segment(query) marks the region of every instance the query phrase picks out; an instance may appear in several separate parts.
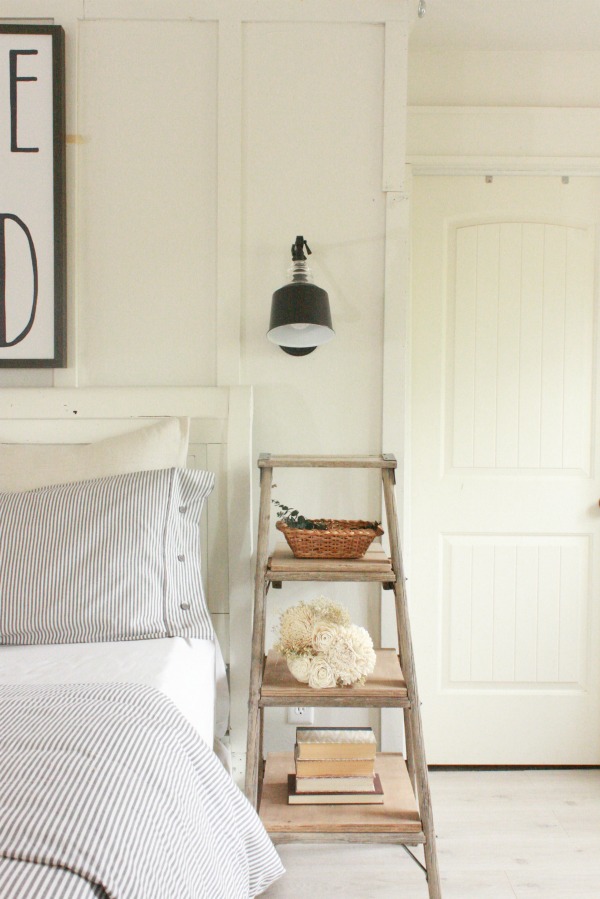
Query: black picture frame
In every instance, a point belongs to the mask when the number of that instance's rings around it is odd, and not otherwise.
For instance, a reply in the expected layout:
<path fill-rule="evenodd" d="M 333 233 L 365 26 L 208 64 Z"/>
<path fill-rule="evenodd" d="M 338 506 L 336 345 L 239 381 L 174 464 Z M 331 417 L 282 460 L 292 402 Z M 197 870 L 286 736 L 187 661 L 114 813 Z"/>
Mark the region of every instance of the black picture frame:
<path fill-rule="evenodd" d="M 0 368 L 62 368 L 67 366 L 66 340 L 67 330 L 65 69 L 65 35 L 62 26 L 0 24 L 0 66 L 4 66 L 4 74 L 0 78 L 0 103 L 7 126 L 2 130 L 4 148 L 0 148 Z M 31 181 L 36 185 L 43 183 L 43 190 L 37 192 Z M 22 135 L 19 128 L 19 120 L 25 121 Z M 51 103 L 51 119 L 47 108 Z"/>

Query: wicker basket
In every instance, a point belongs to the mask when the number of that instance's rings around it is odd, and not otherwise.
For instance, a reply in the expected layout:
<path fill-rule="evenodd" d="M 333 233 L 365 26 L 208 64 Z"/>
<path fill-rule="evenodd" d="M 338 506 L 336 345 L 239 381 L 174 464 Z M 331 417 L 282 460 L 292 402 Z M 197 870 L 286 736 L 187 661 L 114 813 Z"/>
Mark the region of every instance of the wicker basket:
<path fill-rule="evenodd" d="M 290 527 L 278 519 L 276 526 L 283 534 L 295 557 L 300 558 L 357 559 L 364 555 L 374 538 L 383 534 L 383 529 L 378 526 L 374 528 L 370 522 L 351 520 L 339 520 L 321 519 L 316 521 L 326 524 L 326 529 L 308 530 Z"/>

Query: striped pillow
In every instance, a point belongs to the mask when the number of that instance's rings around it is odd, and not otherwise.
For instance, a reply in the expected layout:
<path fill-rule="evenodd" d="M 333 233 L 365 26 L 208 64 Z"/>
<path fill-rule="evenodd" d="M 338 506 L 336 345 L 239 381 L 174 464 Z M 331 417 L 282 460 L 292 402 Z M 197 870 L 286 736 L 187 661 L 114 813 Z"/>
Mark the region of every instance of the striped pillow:
<path fill-rule="evenodd" d="M 204 500 L 214 486 L 214 474 L 204 471 L 176 468 L 127 474 L 15 493 L 0 493 L 0 644 L 31 644 L 111 641 L 180 636 L 212 639 L 214 633 L 204 598 L 201 578 L 199 525 Z"/>

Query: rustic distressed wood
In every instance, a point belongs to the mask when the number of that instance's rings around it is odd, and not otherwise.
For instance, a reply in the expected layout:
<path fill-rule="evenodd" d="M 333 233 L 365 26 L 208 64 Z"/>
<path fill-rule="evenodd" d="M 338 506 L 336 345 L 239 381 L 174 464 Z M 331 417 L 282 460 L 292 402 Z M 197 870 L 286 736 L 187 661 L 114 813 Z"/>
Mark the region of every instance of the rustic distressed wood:
<path fill-rule="evenodd" d="M 257 558 L 255 583 L 252 643 L 252 654 L 250 678 L 250 691 L 248 709 L 248 725 L 245 790 L 247 798 L 256 807 L 257 800 L 260 749 L 262 737 L 260 723 L 260 696 L 265 640 L 267 582 L 265 576 L 268 554 L 268 545 L 271 499 L 272 469 L 264 467 L 261 471 L 259 521 L 257 543 Z"/>
<path fill-rule="evenodd" d="M 415 794 L 417 796 L 416 777 L 414 759 L 414 746 L 412 732 L 412 727 L 410 709 L 410 701 L 404 711 L 404 724 L 405 732 L 406 754 L 406 762 L 409 775 Z"/>
<path fill-rule="evenodd" d="M 259 468 L 268 468 L 283 467 L 292 468 L 296 467 L 317 468 L 321 467 L 330 468 L 392 469 L 397 467 L 397 462 L 394 456 L 390 454 L 378 456 L 328 456 L 286 455 L 272 456 L 268 454 L 261 454 L 258 462 Z"/>
<path fill-rule="evenodd" d="M 369 571 L 391 572 L 391 560 L 386 554 L 380 542 L 375 542 L 371 544 L 363 556 L 359 559 L 298 558 L 294 556 L 293 552 L 286 542 L 279 540 L 269 560 L 268 565 L 270 572 L 287 571 L 291 570 L 300 572 L 321 571 L 327 572 L 336 571 L 348 571 L 355 572 L 364 568 Z"/>
<path fill-rule="evenodd" d="M 260 809 L 260 816 L 267 831 L 272 834 L 281 832 L 306 833 L 422 833 L 419 810 L 412 789 L 403 757 L 399 754 L 391 753 L 377 754 L 374 768 L 379 774 L 384 792 L 384 803 L 380 805 L 347 805 L 343 806 L 305 805 L 287 805 L 287 775 L 294 772 L 294 759 L 292 753 L 271 753 L 267 756 Z"/>
<path fill-rule="evenodd" d="M 378 754 L 377 760 L 386 798 L 383 805 L 327 806 L 287 805 L 287 774 L 293 771 L 293 754 L 269 754 L 261 776 L 260 813 L 266 828 L 277 842 L 306 841 L 394 842 L 409 845 L 424 844 L 429 899 L 442 899 L 422 728 L 394 493 L 396 459 L 393 455 L 369 456 L 271 456 L 263 453 L 257 462 L 262 475 L 255 590 L 253 652 L 250 693 L 246 793 L 256 807 L 262 762 L 263 714 L 265 707 L 293 705 L 324 706 L 398 707 L 404 709 L 407 760 L 396 754 Z M 272 651 L 264 658 L 266 597 L 269 586 L 280 586 L 286 581 L 374 581 L 394 591 L 399 650 L 378 650 L 376 670 L 364 686 L 316 691 L 296 681 L 288 671 L 285 660 Z M 267 548 L 270 519 L 270 493 L 273 467 L 316 467 L 381 469 L 391 557 L 388 565 L 360 560 L 297 560 L 279 552 L 274 567 Z"/>
<path fill-rule="evenodd" d="M 408 610 L 403 563 L 401 555 L 396 504 L 394 488 L 394 472 L 388 470 L 382 472 L 384 500 L 385 505 L 392 564 L 397 576 L 394 589 L 400 658 L 406 680 L 410 705 L 409 715 L 410 721 L 409 733 L 414 753 L 414 772 L 426 843 L 424 848 L 430 899 L 441 899 L 441 892 L 434 827 L 422 726 Z"/>
<path fill-rule="evenodd" d="M 363 832 L 358 833 L 346 832 L 335 833 L 315 831 L 311 832 L 295 833 L 289 832 L 271 833 L 270 836 L 274 844 L 279 845 L 302 843 L 326 844 L 333 843 L 351 843 L 368 844 L 372 843 L 414 846 L 419 846 L 426 841 L 423 833 L 411 833 L 405 832 L 391 833 L 375 832 L 371 833 Z"/>
<path fill-rule="evenodd" d="M 379 649 L 377 653 L 377 660 L 374 672 L 368 676 L 366 684 L 356 684 L 350 687 L 340 687 L 323 690 L 316 690 L 297 681 L 289 671 L 285 658 L 274 650 L 269 651 L 265 662 L 260 701 L 262 706 L 292 706 L 299 705 L 325 707 L 347 706 L 400 707 L 408 706 L 408 697 L 406 685 L 400 667 L 396 649 Z"/>
<path fill-rule="evenodd" d="M 265 573 L 267 579 L 274 582 L 291 581 L 310 581 L 333 582 L 343 581 L 352 582 L 379 582 L 383 584 L 393 584 L 396 578 L 393 570 L 385 571 L 373 571 L 367 568 L 358 568 L 354 571 L 317 571 L 313 570 L 303 571 L 292 569 L 285 571 L 279 570 L 274 572 L 269 570 Z M 356 560 L 359 564 L 361 560 Z"/>

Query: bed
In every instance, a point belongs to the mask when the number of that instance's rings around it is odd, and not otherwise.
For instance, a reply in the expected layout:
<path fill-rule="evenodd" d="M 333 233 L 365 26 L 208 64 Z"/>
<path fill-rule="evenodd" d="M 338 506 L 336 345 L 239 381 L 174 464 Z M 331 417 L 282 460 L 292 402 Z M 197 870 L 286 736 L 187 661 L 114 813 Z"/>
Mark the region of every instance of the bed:
<path fill-rule="evenodd" d="M 184 389 L 4 390 L 0 397 L 0 721 L 0 896 L 65 897 L 113 896 L 122 899 L 250 897 L 261 893 L 284 869 L 257 816 L 232 779 L 243 766 L 247 687 L 251 543 L 251 392 L 244 388 L 188 388 Z M 230 690 L 225 664 L 230 663 Z"/>

